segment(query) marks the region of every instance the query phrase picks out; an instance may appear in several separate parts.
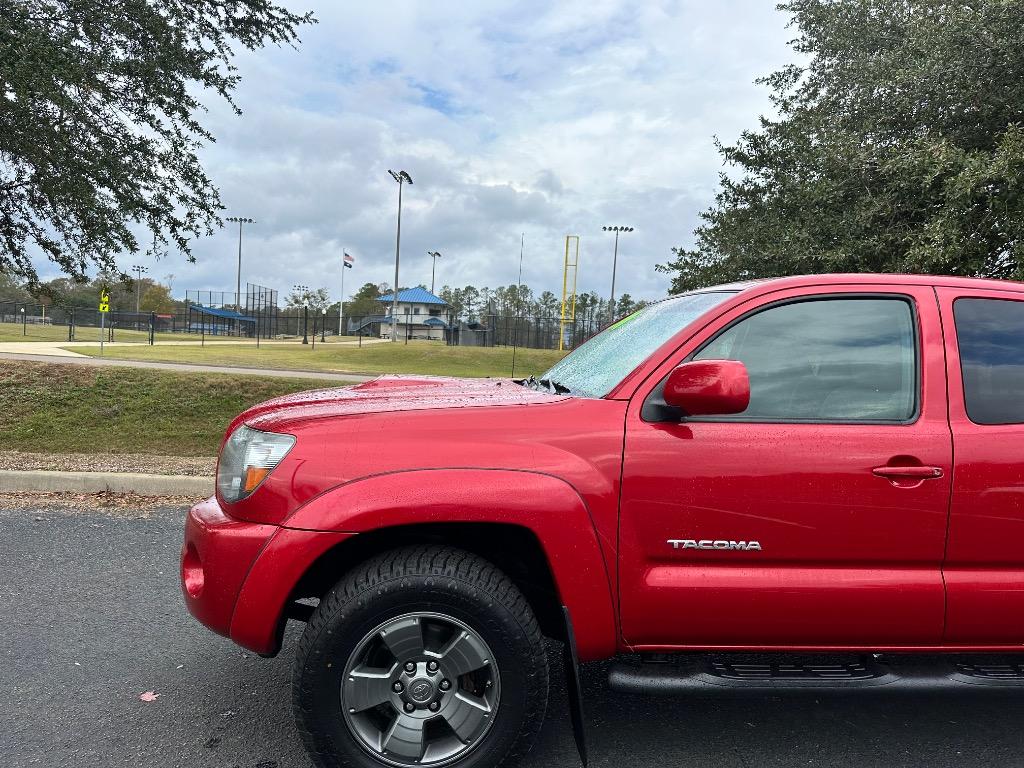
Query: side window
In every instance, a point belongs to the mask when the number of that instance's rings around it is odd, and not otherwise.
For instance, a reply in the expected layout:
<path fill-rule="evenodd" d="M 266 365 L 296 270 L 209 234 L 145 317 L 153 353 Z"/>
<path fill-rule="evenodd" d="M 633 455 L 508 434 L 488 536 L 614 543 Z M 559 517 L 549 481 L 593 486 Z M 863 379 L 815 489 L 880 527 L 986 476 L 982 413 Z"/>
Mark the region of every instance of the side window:
<path fill-rule="evenodd" d="M 954 313 L 967 412 L 971 421 L 983 425 L 1024 423 L 1024 302 L 999 299 L 965 299 L 954 301 Z"/>
<path fill-rule="evenodd" d="M 902 298 L 828 298 L 775 306 L 751 316 L 724 331 L 697 354 L 694 359 L 730 359 L 744 362 L 751 380 L 751 400 L 748 410 L 734 419 L 824 422 L 907 422 L 916 414 L 917 374 L 914 318 L 910 302 Z"/>

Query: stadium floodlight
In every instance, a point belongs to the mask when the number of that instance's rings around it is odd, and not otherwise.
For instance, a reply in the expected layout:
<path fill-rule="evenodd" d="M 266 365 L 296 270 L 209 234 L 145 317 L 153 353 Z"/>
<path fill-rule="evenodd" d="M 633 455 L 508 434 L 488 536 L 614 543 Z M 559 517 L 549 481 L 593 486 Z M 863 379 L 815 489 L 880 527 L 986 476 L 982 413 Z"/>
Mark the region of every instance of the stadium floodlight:
<path fill-rule="evenodd" d="M 391 342 L 397 342 L 397 329 L 399 277 L 401 227 L 402 191 L 404 184 L 414 184 L 411 176 L 404 170 L 396 171 L 389 169 L 388 172 L 399 185 L 396 239 L 395 271 L 393 291 L 391 321 Z"/>
<path fill-rule="evenodd" d="M 611 293 L 609 301 L 609 305 L 608 320 L 609 324 L 615 319 L 615 288 L 617 264 L 617 254 L 619 237 L 620 233 L 626 233 L 634 231 L 632 227 L 618 225 L 616 226 L 603 226 L 601 230 L 615 233 L 615 239 L 613 261 L 613 267 L 611 285 Z"/>
<path fill-rule="evenodd" d="M 136 276 L 137 299 L 136 304 L 136 315 L 140 312 L 141 280 L 143 274 L 149 271 L 147 266 L 139 265 L 133 265 L 130 269 Z"/>
<path fill-rule="evenodd" d="M 430 290 L 433 295 L 435 288 L 435 283 L 436 263 L 437 259 L 442 257 L 442 253 L 435 251 L 427 251 L 428 255 L 432 257 L 432 269 L 431 288 Z"/>
<path fill-rule="evenodd" d="M 239 227 L 238 254 L 237 274 L 236 283 L 236 308 L 241 312 L 240 293 L 240 284 L 242 253 L 242 228 L 243 224 L 253 224 L 257 222 L 254 218 L 229 216 L 225 218 L 227 222 L 238 223 Z"/>

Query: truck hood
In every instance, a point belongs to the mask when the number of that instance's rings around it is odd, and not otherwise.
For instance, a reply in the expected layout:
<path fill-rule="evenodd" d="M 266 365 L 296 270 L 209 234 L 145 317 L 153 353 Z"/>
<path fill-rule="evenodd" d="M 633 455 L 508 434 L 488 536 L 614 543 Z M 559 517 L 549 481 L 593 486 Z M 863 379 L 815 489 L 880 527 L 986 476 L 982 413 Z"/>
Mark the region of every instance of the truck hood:
<path fill-rule="evenodd" d="M 387 375 L 355 386 L 324 389 L 301 392 L 276 398 L 257 405 L 240 414 L 232 424 L 232 429 L 241 422 L 254 428 L 270 431 L 290 428 L 301 422 L 351 415 L 419 410 L 526 405 L 542 403 L 549 404 L 567 398 L 515 384 L 512 379 L 468 379 L 445 377 Z"/>

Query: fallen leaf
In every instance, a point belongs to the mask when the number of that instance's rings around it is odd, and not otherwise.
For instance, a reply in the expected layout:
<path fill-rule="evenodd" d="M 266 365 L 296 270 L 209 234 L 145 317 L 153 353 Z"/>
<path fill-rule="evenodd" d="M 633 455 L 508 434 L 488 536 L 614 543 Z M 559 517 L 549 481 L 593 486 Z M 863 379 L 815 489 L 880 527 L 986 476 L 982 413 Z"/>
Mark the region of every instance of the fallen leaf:
<path fill-rule="evenodd" d="M 152 691 L 148 691 L 140 694 L 140 699 L 145 702 L 152 702 L 162 695 Z"/>

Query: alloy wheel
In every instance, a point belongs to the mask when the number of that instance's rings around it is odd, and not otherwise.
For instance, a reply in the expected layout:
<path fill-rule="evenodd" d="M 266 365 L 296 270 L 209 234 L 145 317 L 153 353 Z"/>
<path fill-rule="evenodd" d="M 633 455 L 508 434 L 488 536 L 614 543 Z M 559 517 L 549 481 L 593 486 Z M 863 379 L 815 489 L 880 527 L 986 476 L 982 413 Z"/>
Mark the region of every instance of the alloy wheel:
<path fill-rule="evenodd" d="M 356 646 L 346 663 L 340 694 L 346 724 L 359 744 L 378 760 L 395 766 L 442 766 L 454 762 L 478 746 L 493 723 L 500 696 L 499 672 L 491 651 L 480 635 L 458 619 L 441 613 L 408 613 L 388 620 L 366 634 Z"/>

